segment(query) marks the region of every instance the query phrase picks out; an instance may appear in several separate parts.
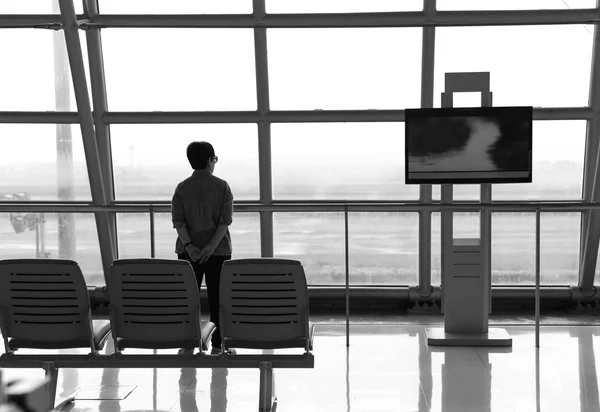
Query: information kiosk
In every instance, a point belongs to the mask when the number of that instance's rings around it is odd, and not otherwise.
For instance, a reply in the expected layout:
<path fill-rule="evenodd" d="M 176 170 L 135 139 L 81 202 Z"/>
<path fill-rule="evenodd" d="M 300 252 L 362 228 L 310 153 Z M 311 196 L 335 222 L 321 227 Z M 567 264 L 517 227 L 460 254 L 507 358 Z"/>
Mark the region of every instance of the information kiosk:
<path fill-rule="evenodd" d="M 491 311 L 491 212 L 487 210 L 480 210 L 480 238 L 453 238 L 453 211 L 441 211 L 441 264 L 442 312 L 444 316 L 444 328 L 426 328 L 428 345 L 447 346 L 512 346 L 512 339 L 504 328 L 488 328 L 488 316 Z M 490 72 L 475 72 L 471 73 L 445 73 L 445 91 L 442 95 L 442 107 L 453 107 L 453 94 L 465 92 L 481 92 L 481 106 L 492 106 L 492 94 L 490 90 Z M 441 185 L 441 200 L 443 204 L 453 204 L 453 185 Z M 480 203 L 491 203 L 491 184 L 480 184 Z"/>

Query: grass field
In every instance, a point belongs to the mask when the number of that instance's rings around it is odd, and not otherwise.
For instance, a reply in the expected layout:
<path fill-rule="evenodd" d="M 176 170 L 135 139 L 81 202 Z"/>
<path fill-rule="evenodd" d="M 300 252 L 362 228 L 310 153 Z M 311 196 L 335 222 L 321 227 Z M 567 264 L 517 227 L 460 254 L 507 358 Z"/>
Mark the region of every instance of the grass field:
<path fill-rule="evenodd" d="M 349 246 L 350 280 L 353 285 L 416 285 L 418 269 L 418 219 L 416 213 L 349 213 Z M 344 218 L 342 213 L 275 213 L 274 218 L 274 256 L 298 259 L 304 264 L 309 284 L 342 285 L 345 279 L 344 252 Z M 534 283 L 535 241 L 535 214 L 506 213 L 493 215 L 492 228 L 492 279 L 495 284 L 527 285 Z M 541 227 L 541 269 L 542 283 L 549 285 L 567 285 L 576 283 L 578 274 L 580 213 L 542 214 Z M 58 214 L 46 214 L 45 233 L 45 250 L 53 257 L 68 257 L 78 261 L 90 286 L 104 284 L 97 233 L 93 214 L 77 214 L 75 218 L 75 237 L 76 251 L 74 256 L 58 256 Z M 120 214 L 118 216 L 119 257 L 150 257 L 149 214 Z M 235 258 L 260 256 L 259 217 L 253 213 L 235 213 L 231 232 Z M 35 230 L 16 234 L 10 223 L 9 214 L 0 214 L 0 258 L 35 257 Z M 175 258 L 174 250 L 176 233 L 172 226 L 169 213 L 156 214 L 156 257 Z M 439 213 L 434 213 L 432 219 L 432 284 L 440 284 L 440 224 Z M 455 214 L 455 237 L 476 237 L 479 230 L 478 214 Z"/>

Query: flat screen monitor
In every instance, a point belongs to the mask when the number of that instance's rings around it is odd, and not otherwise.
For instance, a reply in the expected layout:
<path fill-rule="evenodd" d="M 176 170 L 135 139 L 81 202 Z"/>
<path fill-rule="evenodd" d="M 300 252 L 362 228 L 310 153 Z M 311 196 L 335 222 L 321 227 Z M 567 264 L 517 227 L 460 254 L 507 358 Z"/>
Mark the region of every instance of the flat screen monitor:
<path fill-rule="evenodd" d="M 532 182 L 532 107 L 484 107 L 472 108 L 407 109 L 405 119 L 405 184 L 464 184 L 487 183 L 523 183 Z"/>

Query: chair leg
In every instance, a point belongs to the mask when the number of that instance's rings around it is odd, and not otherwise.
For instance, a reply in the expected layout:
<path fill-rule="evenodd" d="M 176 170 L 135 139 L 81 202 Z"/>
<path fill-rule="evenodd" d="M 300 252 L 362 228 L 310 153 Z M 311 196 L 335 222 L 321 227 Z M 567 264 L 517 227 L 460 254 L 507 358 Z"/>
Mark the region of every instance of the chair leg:
<path fill-rule="evenodd" d="M 45 376 L 49 379 L 48 396 L 48 404 L 47 410 L 52 410 L 54 409 L 59 410 L 63 406 L 74 401 L 76 397 L 73 395 L 67 398 L 58 404 L 56 406 L 55 404 L 58 376 L 59 369 L 55 367 L 54 362 L 45 362 L 41 365 L 45 371 Z"/>
<path fill-rule="evenodd" d="M 272 362 L 259 362 L 260 377 L 259 412 L 275 412 L 277 404 L 277 399 L 275 393 L 275 389 Z"/>

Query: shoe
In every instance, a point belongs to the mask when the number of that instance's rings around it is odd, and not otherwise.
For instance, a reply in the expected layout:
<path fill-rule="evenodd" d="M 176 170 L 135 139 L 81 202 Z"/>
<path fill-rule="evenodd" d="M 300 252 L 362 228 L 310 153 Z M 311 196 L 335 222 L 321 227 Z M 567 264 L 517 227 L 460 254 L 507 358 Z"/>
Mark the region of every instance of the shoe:
<path fill-rule="evenodd" d="M 182 348 L 178 350 L 178 355 L 193 355 L 194 351 L 194 349 L 192 348 Z"/>
<path fill-rule="evenodd" d="M 221 352 L 221 348 L 219 347 L 213 347 L 211 351 L 212 356 L 213 355 L 222 353 Z M 225 352 L 230 355 L 235 355 L 236 353 L 235 349 L 230 349 Z"/>

